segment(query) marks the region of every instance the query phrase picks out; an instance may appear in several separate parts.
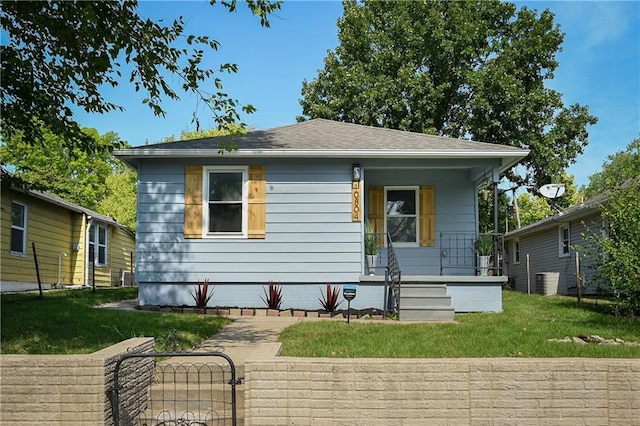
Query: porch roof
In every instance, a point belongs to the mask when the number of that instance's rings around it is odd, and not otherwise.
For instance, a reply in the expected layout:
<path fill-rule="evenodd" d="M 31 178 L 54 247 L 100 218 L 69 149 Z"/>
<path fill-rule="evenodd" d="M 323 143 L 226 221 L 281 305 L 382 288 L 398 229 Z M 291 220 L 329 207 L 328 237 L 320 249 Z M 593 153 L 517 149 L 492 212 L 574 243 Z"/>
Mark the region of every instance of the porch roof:
<path fill-rule="evenodd" d="M 529 151 L 510 146 L 472 141 L 354 124 L 322 119 L 314 119 L 306 122 L 263 130 L 253 131 L 245 135 L 232 137 L 226 136 L 213 137 L 167 143 L 162 143 L 115 151 L 115 155 L 135 167 L 141 158 L 168 158 L 219 157 L 223 155 L 227 157 L 276 158 L 370 158 L 499 159 L 502 170 L 507 169 L 528 155 Z M 221 153 L 220 149 L 231 144 L 236 145 L 236 151 Z"/>

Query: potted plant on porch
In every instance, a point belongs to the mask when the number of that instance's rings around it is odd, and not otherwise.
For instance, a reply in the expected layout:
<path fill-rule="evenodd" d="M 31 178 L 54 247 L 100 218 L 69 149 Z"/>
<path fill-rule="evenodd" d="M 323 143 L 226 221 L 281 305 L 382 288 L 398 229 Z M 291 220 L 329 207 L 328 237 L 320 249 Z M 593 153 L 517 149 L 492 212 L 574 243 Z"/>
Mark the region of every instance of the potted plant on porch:
<path fill-rule="evenodd" d="M 378 241 L 378 237 L 373 226 L 370 222 L 365 222 L 365 238 L 364 245 L 365 253 L 367 261 L 367 268 L 369 275 L 375 275 L 375 269 L 377 265 L 377 259 L 379 250 Z"/>
<path fill-rule="evenodd" d="M 493 249 L 493 240 L 492 235 L 488 234 L 480 234 L 475 242 L 475 247 L 478 258 L 479 275 L 484 276 L 488 275 L 490 259 Z"/>

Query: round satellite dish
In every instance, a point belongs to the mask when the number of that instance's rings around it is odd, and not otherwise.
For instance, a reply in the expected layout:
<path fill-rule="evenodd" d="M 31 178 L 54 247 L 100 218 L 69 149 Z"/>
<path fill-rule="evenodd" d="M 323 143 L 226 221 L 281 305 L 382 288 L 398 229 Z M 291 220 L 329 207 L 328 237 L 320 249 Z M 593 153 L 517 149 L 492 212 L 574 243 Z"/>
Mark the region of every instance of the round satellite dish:
<path fill-rule="evenodd" d="M 562 196 L 565 192 L 565 188 L 564 184 L 547 184 L 542 186 L 539 190 L 540 194 L 547 198 L 553 199 Z"/>

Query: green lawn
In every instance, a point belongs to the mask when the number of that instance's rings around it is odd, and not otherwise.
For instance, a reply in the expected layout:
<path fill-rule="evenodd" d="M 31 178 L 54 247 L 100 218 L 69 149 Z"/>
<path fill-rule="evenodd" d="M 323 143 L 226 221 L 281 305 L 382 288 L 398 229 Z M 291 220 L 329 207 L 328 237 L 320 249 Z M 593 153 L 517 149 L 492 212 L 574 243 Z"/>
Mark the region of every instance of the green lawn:
<path fill-rule="evenodd" d="M 302 322 L 286 329 L 280 336 L 284 356 L 365 358 L 466 357 L 605 357 L 640 358 L 640 346 L 622 346 L 549 342 L 547 339 L 584 334 L 598 335 L 606 339 L 617 338 L 627 341 L 640 342 L 640 318 L 622 318 L 606 315 L 606 304 L 601 301 L 596 305 L 592 301 L 578 305 L 575 298 L 560 296 L 547 297 L 507 291 L 503 293 L 503 313 L 487 313 L 457 314 L 455 323 L 406 324 L 374 322 L 358 322 L 332 321 Z"/>
<path fill-rule="evenodd" d="M 161 313 L 144 311 L 127 311 L 98 309 L 94 306 L 113 301 L 137 298 L 137 288 L 99 289 L 94 293 L 89 289 L 45 292 L 43 301 L 39 299 L 37 293 L 5 294 L 1 296 L 0 352 L 6 354 L 10 353 L 27 354 L 77 354 L 94 352 L 131 337 L 147 337 L 166 338 L 173 329 L 178 338 L 187 348 L 195 345 L 217 332 L 230 321 L 226 318 L 210 315 Z"/>

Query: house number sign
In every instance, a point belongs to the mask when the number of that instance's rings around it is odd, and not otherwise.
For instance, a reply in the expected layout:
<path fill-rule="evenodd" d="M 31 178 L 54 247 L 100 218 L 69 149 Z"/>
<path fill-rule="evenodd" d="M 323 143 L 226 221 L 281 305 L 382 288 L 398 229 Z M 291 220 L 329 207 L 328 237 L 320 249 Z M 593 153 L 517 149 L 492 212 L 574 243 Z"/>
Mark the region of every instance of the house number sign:
<path fill-rule="evenodd" d="M 361 201 L 361 181 L 352 181 L 352 221 L 357 222 L 361 221 L 362 216 Z"/>

